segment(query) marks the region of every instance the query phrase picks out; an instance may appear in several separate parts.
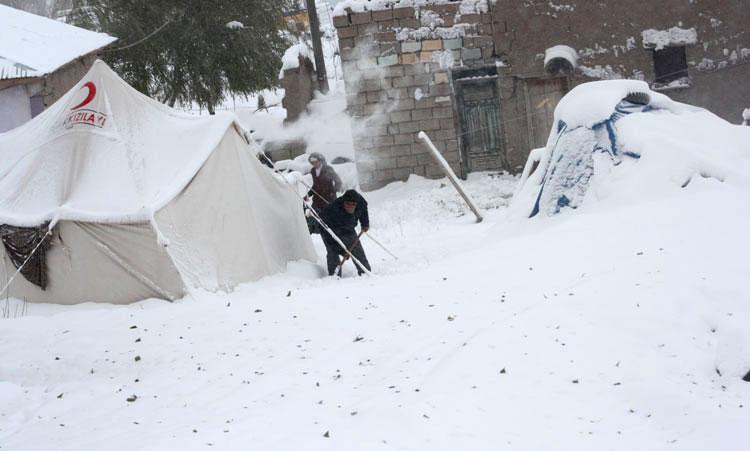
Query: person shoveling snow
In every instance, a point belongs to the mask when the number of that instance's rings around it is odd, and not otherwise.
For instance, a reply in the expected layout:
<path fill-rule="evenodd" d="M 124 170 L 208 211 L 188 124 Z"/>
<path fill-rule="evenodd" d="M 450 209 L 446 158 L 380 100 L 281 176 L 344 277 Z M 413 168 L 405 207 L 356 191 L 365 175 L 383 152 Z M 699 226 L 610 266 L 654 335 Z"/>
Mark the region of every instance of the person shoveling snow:
<path fill-rule="evenodd" d="M 328 165 L 324 156 L 318 152 L 314 152 L 307 158 L 312 167 L 311 173 L 313 180 L 313 184 L 307 195 L 312 201 L 312 207 L 317 212 L 321 211 L 336 199 L 337 192 L 341 189 L 342 181 L 332 166 Z"/>
<path fill-rule="evenodd" d="M 333 276 L 351 254 L 355 259 L 355 265 L 360 276 L 366 271 L 356 262 L 359 262 L 369 272 L 371 268 L 359 239 L 362 234 L 367 232 L 369 228 L 369 218 L 367 202 L 361 195 L 354 190 L 349 190 L 323 210 L 321 218 L 334 234 L 338 236 L 349 252 L 345 252 L 342 248 L 326 230 L 321 231 L 327 254 L 327 267 L 329 276 Z M 357 235 L 355 229 L 358 221 L 361 227 L 361 233 Z M 343 256 L 344 260 L 340 261 L 339 256 Z"/>

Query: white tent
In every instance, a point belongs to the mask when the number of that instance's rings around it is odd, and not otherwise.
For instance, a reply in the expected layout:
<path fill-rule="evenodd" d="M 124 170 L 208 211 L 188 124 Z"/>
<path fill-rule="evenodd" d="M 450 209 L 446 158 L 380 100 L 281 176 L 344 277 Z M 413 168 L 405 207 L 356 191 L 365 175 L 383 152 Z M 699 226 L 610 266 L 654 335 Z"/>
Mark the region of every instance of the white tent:
<path fill-rule="evenodd" d="M 10 283 L 9 296 L 34 302 L 75 303 L 90 301 L 126 303 L 152 297 L 176 300 L 192 287 L 221 291 L 284 270 L 288 261 L 316 258 L 301 210 L 300 200 L 277 176 L 258 163 L 252 143 L 248 143 L 233 114 L 199 117 L 177 112 L 137 92 L 117 76 L 105 63 L 97 61 L 87 75 L 52 107 L 24 125 L 0 135 L 0 233 L 4 246 L 0 246 L 0 288 L 15 274 L 19 255 L 12 255 L 12 243 L 37 228 L 46 231 L 49 223 L 52 233 L 28 263 L 47 267 L 39 287 L 20 274 Z M 24 258 L 42 241 L 27 240 Z"/>

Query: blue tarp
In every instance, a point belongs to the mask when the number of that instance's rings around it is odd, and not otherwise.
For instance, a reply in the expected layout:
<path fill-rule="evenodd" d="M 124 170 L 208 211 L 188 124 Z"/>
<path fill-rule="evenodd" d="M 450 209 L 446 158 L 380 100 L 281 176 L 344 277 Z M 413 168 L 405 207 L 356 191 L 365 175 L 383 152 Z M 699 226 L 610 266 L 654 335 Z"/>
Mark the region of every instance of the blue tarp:
<path fill-rule="evenodd" d="M 543 180 L 534 206 L 529 217 L 535 217 L 540 211 L 550 215 L 557 214 L 564 208 L 577 208 L 583 200 L 594 172 L 594 154 L 599 153 L 607 154 L 611 158 L 613 165 L 617 166 L 626 158 L 640 158 L 640 154 L 624 151 L 619 148 L 615 126 L 616 121 L 629 114 L 636 112 L 646 112 L 652 110 L 650 106 L 622 100 L 609 118 L 590 127 L 581 126 L 570 129 L 562 120 L 557 123 L 557 134 Z"/>

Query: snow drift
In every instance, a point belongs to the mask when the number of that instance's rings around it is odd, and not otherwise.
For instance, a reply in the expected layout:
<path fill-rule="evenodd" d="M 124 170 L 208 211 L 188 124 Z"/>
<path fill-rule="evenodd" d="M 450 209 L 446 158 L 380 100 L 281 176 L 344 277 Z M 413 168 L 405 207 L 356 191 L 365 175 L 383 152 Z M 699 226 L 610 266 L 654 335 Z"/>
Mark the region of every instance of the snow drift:
<path fill-rule="evenodd" d="M 642 202 L 674 192 L 701 178 L 709 178 L 722 183 L 747 183 L 750 164 L 750 129 L 728 123 L 708 111 L 673 101 L 665 95 L 651 91 L 645 82 L 629 80 L 589 82 L 575 88 L 561 100 L 555 111 L 554 124 L 546 147 L 532 152 L 514 197 L 512 207 L 514 214 L 521 216 L 554 215 L 568 208 L 575 209 L 585 205 Z"/>

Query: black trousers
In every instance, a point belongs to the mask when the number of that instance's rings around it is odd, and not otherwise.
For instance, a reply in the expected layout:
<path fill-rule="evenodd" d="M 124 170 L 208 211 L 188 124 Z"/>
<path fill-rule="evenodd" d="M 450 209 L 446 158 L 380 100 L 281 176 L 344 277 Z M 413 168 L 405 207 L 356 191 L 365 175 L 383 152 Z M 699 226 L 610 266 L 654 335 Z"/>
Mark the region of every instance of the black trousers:
<path fill-rule="evenodd" d="M 331 237 L 326 233 L 323 238 L 327 253 L 327 266 L 329 275 L 333 276 L 340 262 L 340 257 L 347 255 L 340 245 Z M 353 232 L 349 234 L 340 234 L 339 237 L 344 244 L 354 257 L 369 271 L 372 270 L 370 266 L 360 241 L 352 249 L 352 245 L 358 236 Z M 359 276 L 364 273 L 363 269 L 355 263 Z"/>

